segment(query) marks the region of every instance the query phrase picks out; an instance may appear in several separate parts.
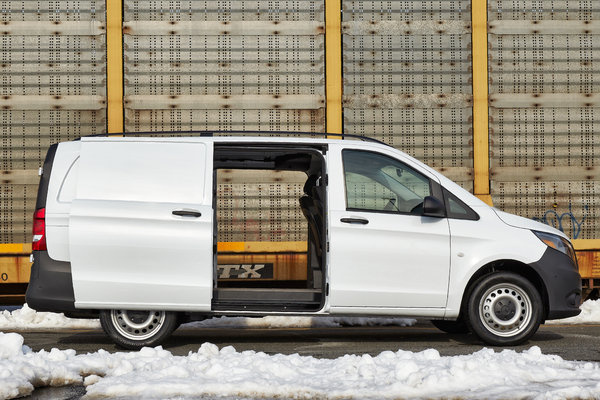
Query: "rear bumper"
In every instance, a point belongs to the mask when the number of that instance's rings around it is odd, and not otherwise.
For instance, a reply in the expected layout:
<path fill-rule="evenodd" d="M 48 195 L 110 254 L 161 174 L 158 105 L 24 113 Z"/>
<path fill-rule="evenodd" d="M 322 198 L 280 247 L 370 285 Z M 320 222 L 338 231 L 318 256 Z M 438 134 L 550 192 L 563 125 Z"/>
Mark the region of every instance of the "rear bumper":
<path fill-rule="evenodd" d="M 529 265 L 541 276 L 547 291 L 548 301 L 548 313 L 546 317 L 547 320 L 566 318 L 578 315 L 582 311 L 579 309 L 582 294 L 581 279 L 576 266 L 568 256 L 552 248 L 548 248 L 540 260 Z"/>
<path fill-rule="evenodd" d="M 38 311 L 61 312 L 68 316 L 79 317 L 92 317 L 96 315 L 95 313 L 76 309 L 74 303 L 75 303 L 71 271 L 71 264 L 68 262 L 57 261 L 50 258 L 47 251 L 33 251 L 34 261 L 32 266 L 30 280 L 26 294 L 26 302 L 32 308 Z"/>

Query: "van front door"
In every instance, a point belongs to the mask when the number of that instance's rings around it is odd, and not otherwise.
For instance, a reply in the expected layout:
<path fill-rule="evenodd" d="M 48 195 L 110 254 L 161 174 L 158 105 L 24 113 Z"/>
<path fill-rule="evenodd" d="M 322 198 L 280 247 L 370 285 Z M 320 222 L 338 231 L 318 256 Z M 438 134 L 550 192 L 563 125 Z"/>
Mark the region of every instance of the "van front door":
<path fill-rule="evenodd" d="M 450 259 L 450 241 L 448 218 L 422 216 L 424 197 L 442 194 L 430 177 L 396 158 L 392 155 L 358 149 L 346 149 L 334 155 L 339 159 L 329 164 L 331 168 L 340 166 L 336 179 L 330 180 L 330 272 L 330 303 L 332 312 L 361 313 L 367 308 L 370 313 L 391 314 L 401 314 L 403 309 L 419 308 L 422 315 L 424 307 L 432 309 L 431 315 L 442 315 L 447 299 Z"/>
<path fill-rule="evenodd" d="M 154 139 L 83 138 L 82 142 L 76 194 L 71 209 L 69 225 L 71 264 L 76 307 L 83 308 L 209 311 L 212 297 L 213 251 L 212 164 L 212 143 L 207 143 Z"/>

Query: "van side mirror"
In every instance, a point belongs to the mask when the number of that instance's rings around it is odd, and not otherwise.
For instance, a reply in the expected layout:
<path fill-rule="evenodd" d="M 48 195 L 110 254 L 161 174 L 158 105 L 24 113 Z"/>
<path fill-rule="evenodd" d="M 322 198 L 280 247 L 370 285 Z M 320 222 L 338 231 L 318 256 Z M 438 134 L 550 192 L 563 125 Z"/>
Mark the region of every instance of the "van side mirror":
<path fill-rule="evenodd" d="M 435 197 L 431 196 L 424 197 L 423 208 L 423 216 L 436 217 L 442 218 L 446 216 L 445 208 L 444 203 Z"/>

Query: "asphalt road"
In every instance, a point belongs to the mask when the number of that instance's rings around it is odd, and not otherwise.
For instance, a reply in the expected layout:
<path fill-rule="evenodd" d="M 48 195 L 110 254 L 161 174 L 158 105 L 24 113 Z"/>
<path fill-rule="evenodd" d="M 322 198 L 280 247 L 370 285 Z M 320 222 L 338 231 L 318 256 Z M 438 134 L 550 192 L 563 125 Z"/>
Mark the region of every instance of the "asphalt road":
<path fill-rule="evenodd" d="M 427 322 L 421 322 L 412 327 L 364 327 L 269 329 L 238 329 L 190 328 L 182 327 L 162 346 L 176 355 L 186 355 L 191 351 L 197 351 L 203 342 L 210 342 L 222 347 L 232 345 L 239 351 L 252 350 L 270 353 L 297 354 L 325 358 L 336 358 L 350 353 L 375 355 L 387 350 L 396 351 L 400 349 L 418 352 L 426 349 L 435 348 L 443 355 L 469 354 L 486 347 L 472 335 L 454 335 L 443 333 Z M 545 354 L 556 354 L 567 360 L 580 360 L 600 362 L 600 325 L 550 325 L 543 326 L 530 341 L 522 345 L 510 348 L 519 351 L 538 345 Z M 101 330 L 64 330 L 62 331 L 18 332 L 24 337 L 25 343 L 35 351 L 43 349 L 49 350 L 54 347 L 61 349 L 74 349 L 79 353 L 94 352 L 101 348 L 111 352 L 123 351 L 116 347 Z M 41 400 L 71 400 L 78 399 L 85 395 L 85 388 L 81 385 L 55 388 L 40 388 L 24 399 Z M 499 351 L 504 348 L 494 348 Z"/>
<path fill-rule="evenodd" d="M 210 342 L 222 347 L 233 345 L 238 351 L 251 350 L 260 351 L 270 354 L 297 354 L 325 358 L 333 358 L 349 354 L 367 354 L 376 355 L 386 350 L 396 351 L 400 349 L 416 352 L 431 348 L 437 349 L 441 355 L 469 354 L 486 347 L 472 335 L 451 335 L 439 331 L 428 322 L 424 322 L 412 327 L 358 327 L 273 329 L 229 328 L 225 329 L 180 327 L 162 347 L 177 355 L 186 355 L 191 351 L 196 352 L 203 342 Z M 550 325 L 542 326 L 533 338 L 525 344 L 510 348 L 519 351 L 538 345 L 544 354 L 556 354 L 567 360 L 600 361 L 600 325 Z M 25 343 L 35 351 L 56 347 L 60 349 L 74 349 L 79 353 L 94 352 L 101 348 L 111 352 L 120 351 L 101 330 L 66 330 L 57 332 L 18 332 L 25 338 Z"/>

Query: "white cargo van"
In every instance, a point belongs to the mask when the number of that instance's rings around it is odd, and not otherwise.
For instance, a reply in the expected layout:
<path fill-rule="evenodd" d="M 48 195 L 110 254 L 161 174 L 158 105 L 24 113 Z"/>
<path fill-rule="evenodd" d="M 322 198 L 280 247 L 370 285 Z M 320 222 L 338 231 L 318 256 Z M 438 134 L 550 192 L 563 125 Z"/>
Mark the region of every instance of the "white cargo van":
<path fill-rule="evenodd" d="M 471 332 L 491 345 L 513 345 L 529 339 L 544 321 L 578 315 L 582 285 L 572 244 L 563 233 L 544 224 L 493 209 L 430 167 L 400 151 L 373 140 L 349 140 L 288 137 L 88 137 L 51 146 L 43 167 L 34 219 L 33 266 L 26 300 L 32 308 L 75 316 L 99 317 L 106 333 L 121 347 L 134 348 L 162 343 L 181 322 L 218 315 L 245 316 L 284 315 L 396 316 L 429 319 L 446 332 Z M 292 201 L 306 221 L 306 258 L 304 286 L 223 285 L 217 275 L 216 177 L 222 171 L 250 171 L 254 175 L 272 171 L 291 171 L 304 177 L 303 193 Z"/>

